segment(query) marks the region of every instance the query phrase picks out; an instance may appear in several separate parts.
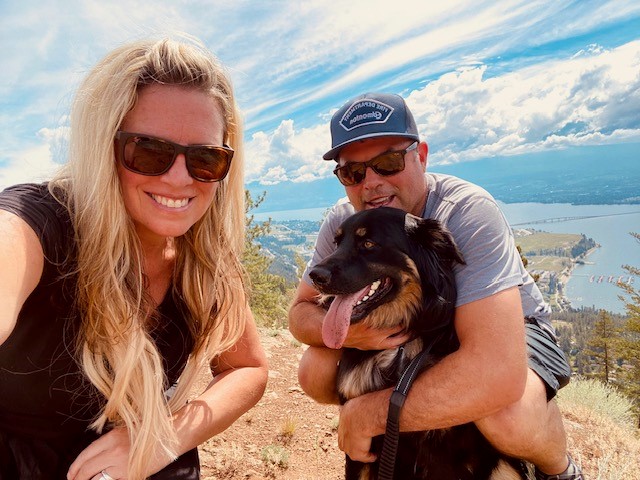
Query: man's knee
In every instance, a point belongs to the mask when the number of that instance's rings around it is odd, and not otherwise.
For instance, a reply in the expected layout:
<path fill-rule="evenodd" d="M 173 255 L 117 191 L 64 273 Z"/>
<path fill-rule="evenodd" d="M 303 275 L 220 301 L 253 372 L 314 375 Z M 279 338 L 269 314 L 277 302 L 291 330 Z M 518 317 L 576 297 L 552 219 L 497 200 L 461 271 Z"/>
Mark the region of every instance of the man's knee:
<path fill-rule="evenodd" d="M 309 347 L 304 353 L 301 359 L 298 369 L 298 380 L 301 387 L 306 394 L 319 403 L 338 403 L 338 397 L 335 382 L 336 382 L 337 364 L 341 355 L 341 351 L 317 347 Z"/>
<path fill-rule="evenodd" d="M 491 416 L 475 421 L 476 425 L 486 438 L 499 450 L 505 453 L 522 457 L 522 453 L 530 450 L 538 450 L 538 443 L 550 440 L 555 441 L 565 440 L 555 436 L 563 434 L 561 415 L 555 403 L 547 401 L 546 385 L 536 373 L 529 368 L 527 382 L 523 396 L 516 402 L 505 407 Z"/>
<path fill-rule="evenodd" d="M 494 414 L 475 422 L 483 434 L 493 443 L 502 443 L 502 439 L 509 439 L 513 440 L 520 439 L 525 440 L 535 434 L 537 423 L 542 423 L 547 411 L 546 388 L 544 382 L 529 368 L 524 393 L 518 401 L 506 406 Z"/>

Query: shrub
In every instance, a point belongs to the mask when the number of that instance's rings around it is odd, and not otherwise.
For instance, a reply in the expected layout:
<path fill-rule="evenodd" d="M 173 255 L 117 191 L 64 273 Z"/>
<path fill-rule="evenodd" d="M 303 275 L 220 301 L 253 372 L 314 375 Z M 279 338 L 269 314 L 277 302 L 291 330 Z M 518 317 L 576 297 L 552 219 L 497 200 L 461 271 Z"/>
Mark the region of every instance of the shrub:
<path fill-rule="evenodd" d="M 586 379 L 582 377 L 574 377 L 569 384 L 558 392 L 558 401 L 559 405 L 562 410 L 570 410 L 572 405 L 576 405 L 586 407 L 591 411 L 604 417 L 609 418 L 615 423 L 621 426 L 635 428 L 635 418 L 633 412 L 633 406 L 632 402 L 617 391 L 614 387 L 603 383 L 595 379 Z"/>

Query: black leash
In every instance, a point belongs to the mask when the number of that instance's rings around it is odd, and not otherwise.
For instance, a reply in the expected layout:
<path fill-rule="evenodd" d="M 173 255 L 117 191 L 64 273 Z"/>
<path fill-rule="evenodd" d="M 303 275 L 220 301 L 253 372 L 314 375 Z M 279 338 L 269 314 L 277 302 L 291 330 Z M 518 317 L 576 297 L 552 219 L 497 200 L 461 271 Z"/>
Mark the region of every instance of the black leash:
<path fill-rule="evenodd" d="M 405 401 L 410 388 L 417 375 L 420 371 L 426 357 L 433 347 L 442 337 L 445 332 L 441 332 L 433 338 L 429 345 L 422 350 L 410 363 L 405 369 L 400 378 L 394 390 L 390 399 L 386 429 L 379 465 L 378 480 L 393 480 L 399 437 L 399 421 L 400 413 Z M 403 352 L 405 347 L 400 347 Z"/>

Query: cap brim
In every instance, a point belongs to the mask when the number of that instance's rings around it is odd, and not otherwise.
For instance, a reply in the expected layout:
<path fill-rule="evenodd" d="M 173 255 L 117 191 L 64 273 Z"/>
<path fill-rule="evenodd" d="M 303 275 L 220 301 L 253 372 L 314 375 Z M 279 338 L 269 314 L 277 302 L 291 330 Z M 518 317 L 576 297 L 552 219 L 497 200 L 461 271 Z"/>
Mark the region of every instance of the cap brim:
<path fill-rule="evenodd" d="M 351 139 L 336 146 L 324 154 L 323 157 L 324 160 L 335 160 L 339 153 L 341 149 L 352 143 L 370 138 L 381 137 L 400 137 L 412 139 L 419 142 L 419 138 L 417 135 L 413 135 L 405 133 L 381 132 L 377 132 L 375 133 L 370 133 L 357 137 Z"/>

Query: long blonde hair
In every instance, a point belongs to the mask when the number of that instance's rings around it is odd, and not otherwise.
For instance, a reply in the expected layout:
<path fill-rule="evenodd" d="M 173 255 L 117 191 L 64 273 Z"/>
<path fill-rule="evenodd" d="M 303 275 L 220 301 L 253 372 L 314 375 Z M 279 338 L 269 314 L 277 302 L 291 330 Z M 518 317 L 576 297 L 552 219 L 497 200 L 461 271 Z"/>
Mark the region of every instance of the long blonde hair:
<path fill-rule="evenodd" d="M 77 302 L 82 322 L 77 355 L 85 374 L 106 398 L 106 405 L 91 427 L 100 432 L 106 426 L 122 425 L 127 427 L 130 437 L 129 479 L 143 478 L 148 462 L 158 453 L 158 444 L 168 455 L 175 456 L 176 437 L 170 415 L 183 406 L 200 368 L 236 343 L 243 332 L 247 306 L 242 267 L 239 260 L 244 241 L 244 219 L 243 154 L 240 118 L 228 76 L 216 58 L 199 43 L 164 39 L 159 41 L 140 41 L 120 47 L 105 57 L 88 75 L 81 85 L 72 108 L 69 161 L 50 184 L 51 192 L 63 191 L 74 224 L 78 249 L 77 266 Z M 229 174 L 218 187 L 214 200 L 202 218 L 184 235 L 173 240 L 176 256 L 173 286 L 188 309 L 188 323 L 195 345 L 175 393 L 168 401 L 164 395 L 166 384 L 161 357 L 146 328 L 154 305 L 146 291 L 141 246 L 123 202 L 114 158 L 114 136 L 126 115 L 136 104 L 138 90 L 150 84 L 180 85 L 206 92 L 218 101 L 224 118 L 226 142 L 236 151 Z"/>

